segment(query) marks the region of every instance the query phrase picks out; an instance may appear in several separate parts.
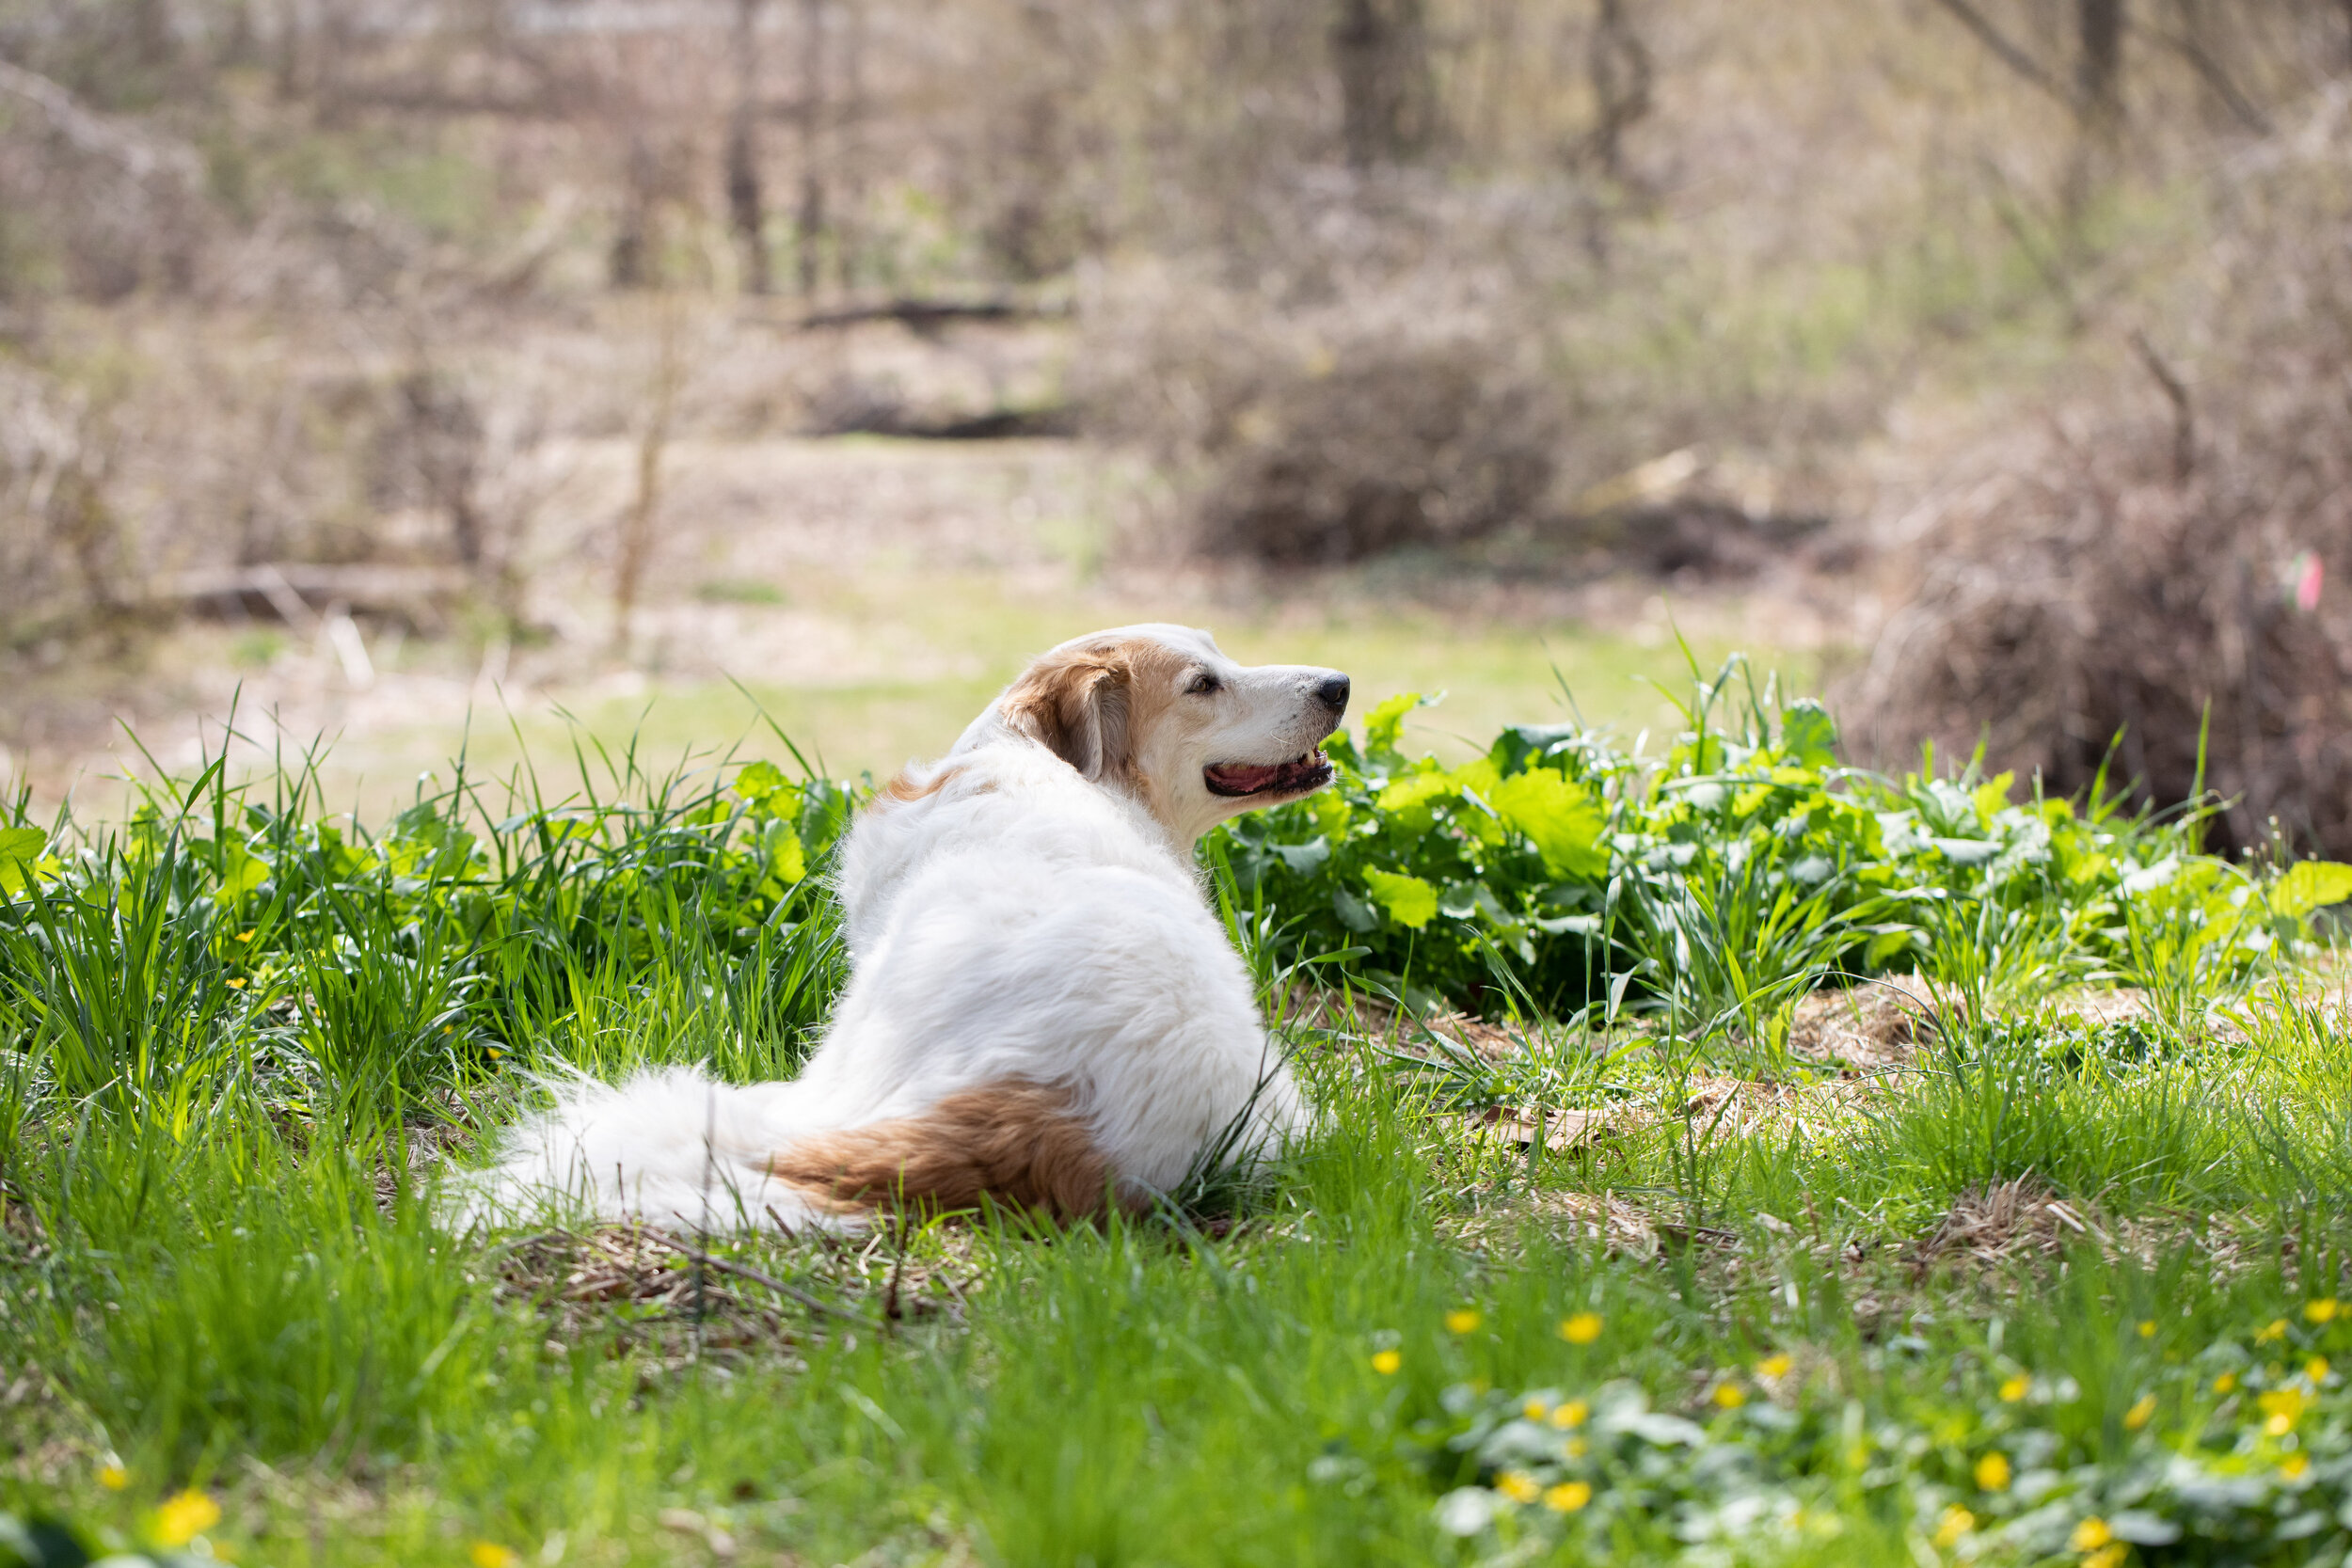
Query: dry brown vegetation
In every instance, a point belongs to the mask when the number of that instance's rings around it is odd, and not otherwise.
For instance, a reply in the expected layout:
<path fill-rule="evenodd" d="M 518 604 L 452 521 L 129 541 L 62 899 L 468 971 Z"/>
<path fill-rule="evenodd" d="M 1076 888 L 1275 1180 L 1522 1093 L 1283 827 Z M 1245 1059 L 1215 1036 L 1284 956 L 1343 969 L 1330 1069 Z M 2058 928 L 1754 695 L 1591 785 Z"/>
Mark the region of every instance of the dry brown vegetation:
<path fill-rule="evenodd" d="M 1514 582 L 1613 572 L 1787 585 L 1845 575 L 1891 546 L 1872 592 L 1913 603 L 1855 689 L 1855 712 L 1889 756 L 1926 731 L 2077 788 L 2122 733 L 2119 770 L 2167 800 L 2187 792 L 2209 701 L 2209 784 L 2240 797 L 2231 834 L 2352 835 L 2337 708 L 2345 572 L 2343 220 L 2352 16 L 2341 1 L 1836 0 L 1763 10 L 1715 0 L 1300 0 L 1226 9 L 1053 0 L 701 0 L 664 8 L 456 0 L 417 8 L 209 0 L 8 0 L 0 6 L 0 657 L 19 676 L 137 657 L 157 627 L 190 612 L 282 626 L 362 671 L 371 639 L 422 635 L 501 672 L 508 645 L 558 646 L 557 665 L 641 657 L 682 506 L 677 451 L 802 434 L 1085 437 L 1147 460 L 1158 477 L 1119 525 L 1130 559 L 1205 556 L 1288 572 L 1389 555 Z M 2308 550 L 2328 578 L 2315 614 L 2280 596 Z M 1877 612 L 1844 587 L 1820 598 L 1864 640 Z"/>

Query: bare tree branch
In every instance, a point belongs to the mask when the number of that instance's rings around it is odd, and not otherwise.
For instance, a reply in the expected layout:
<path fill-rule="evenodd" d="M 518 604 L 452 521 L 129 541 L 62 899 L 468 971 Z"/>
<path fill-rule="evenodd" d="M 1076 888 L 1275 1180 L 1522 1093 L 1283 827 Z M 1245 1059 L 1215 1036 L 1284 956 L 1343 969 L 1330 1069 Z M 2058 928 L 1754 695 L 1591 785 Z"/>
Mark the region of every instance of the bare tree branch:
<path fill-rule="evenodd" d="M 2071 109 L 2076 107 L 2074 97 L 2027 53 L 2010 40 L 1967 0 L 1935 0 L 1977 37 L 1985 47 L 2020 77 Z"/>
<path fill-rule="evenodd" d="M 2269 135 L 2275 128 L 2266 115 L 2243 94 L 2222 66 L 2185 25 L 2179 34 L 2143 25 L 2140 30 L 2182 56 L 2244 128 L 2259 135 Z"/>
<path fill-rule="evenodd" d="M 192 148 L 87 109 L 68 89 L 47 77 L 0 59 L 0 92 L 32 106 L 76 150 L 102 157 L 118 165 L 142 183 L 159 176 L 182 189 L 193 189 L 202 179 L 202 161 Z"/>

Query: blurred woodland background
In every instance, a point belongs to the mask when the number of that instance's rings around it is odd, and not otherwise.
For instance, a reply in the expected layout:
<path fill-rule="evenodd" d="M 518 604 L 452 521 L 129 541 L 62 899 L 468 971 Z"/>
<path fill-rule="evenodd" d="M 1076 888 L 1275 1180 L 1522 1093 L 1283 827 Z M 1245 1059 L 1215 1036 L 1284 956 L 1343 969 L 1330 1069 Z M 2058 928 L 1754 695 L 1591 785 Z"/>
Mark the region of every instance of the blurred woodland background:
<path fill-rule="evenodd" d="M 1738 639 L 1828 672 L 1857 759 L 1915 763 L 1922 737 L 2079 790 L 2101 769 L 2174 801 L 2202 783 L 2235 798 L 2231 837 L 2352 847 L 2352 0 L 0 0 L 0 745 L 37 788 L 64 788 L 119 716 L 148 726 L 268 705 L 286 728 L 418 729 L 516 689 L 576 703 L 732 674 L 790 691 L 842 690 L 831 760 L 881 765 L 946 740 L 1020 652 L 1131 611 L 1244 626 L 1243 652 L 1328 654 L 1428 689 L 1602 645 L 1655 657 L 1667 603 L 1699 643 Z"/>

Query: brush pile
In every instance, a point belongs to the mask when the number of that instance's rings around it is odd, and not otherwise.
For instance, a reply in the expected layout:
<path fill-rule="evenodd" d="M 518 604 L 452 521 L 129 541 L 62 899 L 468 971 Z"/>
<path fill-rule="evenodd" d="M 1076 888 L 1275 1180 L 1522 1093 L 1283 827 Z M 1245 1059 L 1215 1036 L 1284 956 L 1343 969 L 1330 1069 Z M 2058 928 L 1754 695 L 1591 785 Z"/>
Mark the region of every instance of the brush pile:
<path fill-rule="evenodd" d="M 2232 174 L 2219 197 L 2240 206 L 2235 234 L 2172 317 L 2176 342 L 2162 349 L 2141 333 L 2101 391 L 1992 445 L 1946 494 L 1915 596 L 1892 620 L 1844 705 L 1857 736 L 1887 755 L 1929 734 L 1964 752 L 1982 739 L 1989 768 L 2038 772 L 2054 796 L 2088 787 L 2114 750 L 2109 777 L 2162 806 L 2188 799 L 2201 784 L 2230 801 L 2215 831 L 2241 849 L 2279 835 L 2333 855 L 2352 852 L 2352 103 L 2338 93 L 2311 128 Z"/>

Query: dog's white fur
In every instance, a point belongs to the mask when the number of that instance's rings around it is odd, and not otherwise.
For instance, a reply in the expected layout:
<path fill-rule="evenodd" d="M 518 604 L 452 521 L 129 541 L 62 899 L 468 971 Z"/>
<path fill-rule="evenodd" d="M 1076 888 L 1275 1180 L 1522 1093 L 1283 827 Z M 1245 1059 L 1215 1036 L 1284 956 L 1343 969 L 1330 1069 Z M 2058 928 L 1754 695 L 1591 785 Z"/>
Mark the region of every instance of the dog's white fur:
<path fill-rule="evenodd" d="M 1201 832 L 1239 811 L 1308 793 L 1329 776 L 1315 750 L 1344 709 L 1345 677 L 1315 667 L 1239 667 L 1203 631 L 1145 625 L 1079 638 L 1044 655 L 971 724 L 946 757 L 895 779 L 850 829 L 837 868 L 852 975 L 828 1033 L 797 1081 L 727 1087 L 684 1067 L 645 1073 L 616 1086 L 580 1080 L 559 1087 L 554 1106 L 510 1134 L 498 1164 L 465 1189 L 464 1211 L 487 1221 L 552 1203 L 678 1229 L 852 1226 L 879 1194 L 811 1181 L 843 1148 L 902 1163 L 908 1180 L 994 1137 L 1000 1164 L 1030 1132 L 985 1125 L 990 1116 L 1035 1114 L 1038 1095 L 986 1098 L 1006 1085 L 1037 1085 L 1063 1113 L 1036 1136 L 1100 1161 L 1069 1167 L 1130 1208 L 1175 1186 L 1230 1126 L 1242 1129 L 1226 1157 L 1251 1159 L 1299 1126 L 1297 1089 L 1267 1040 L 1247 972 L 1208 904 L 1191 850 Z M 1261 794 L 1229 793 L 1284 765 Z"/>

